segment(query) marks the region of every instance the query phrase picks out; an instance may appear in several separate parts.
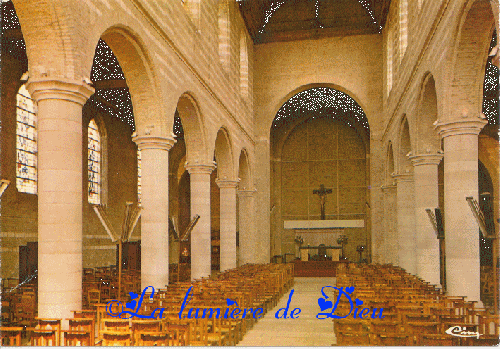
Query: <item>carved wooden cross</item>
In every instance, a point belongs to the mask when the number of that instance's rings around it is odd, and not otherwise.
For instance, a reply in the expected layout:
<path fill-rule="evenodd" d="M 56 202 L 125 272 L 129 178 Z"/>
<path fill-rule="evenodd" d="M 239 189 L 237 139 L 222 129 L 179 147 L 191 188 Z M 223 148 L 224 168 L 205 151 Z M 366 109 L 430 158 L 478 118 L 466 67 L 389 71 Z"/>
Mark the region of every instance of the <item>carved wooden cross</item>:
<path fill-rule="evenodd" d="M 326 195 L 332 193 L 332 189 L 326 189 L 324 185 L 322 184 L 321 184 L 319 189 L 317 189 L 313 190 L 313 194 L 315 194 L 319 195 L 320 199 L 321 221 L 325 219 L 325 211 Z"/>

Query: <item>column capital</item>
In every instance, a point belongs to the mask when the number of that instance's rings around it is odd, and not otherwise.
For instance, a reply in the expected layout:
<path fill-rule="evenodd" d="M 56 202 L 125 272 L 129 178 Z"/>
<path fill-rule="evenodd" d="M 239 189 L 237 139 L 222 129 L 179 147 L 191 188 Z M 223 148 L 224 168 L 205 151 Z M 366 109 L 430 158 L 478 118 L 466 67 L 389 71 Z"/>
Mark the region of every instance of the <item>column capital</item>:
<path fill-rule="evenodd" d="M 237 191 L 237 195 L 240 197 L 253 197 L 254 195 L 257 191 L 256 189 L 242 189 L 244 190 L 239 190 Z"/>
<path fill-rule="evenodd" d="M 443 158 L 443 154 L 420 154 L 412 156 L 409 157 L 413 165 L 413 166 L 428 165 L 439 165 L 439 164 Z"/>
<path fill-rule="evenodd" d="M 173 146 L 176 142 L 175 137 L 165 137 L 145 135 L 139 136 L 133 136 L 132 139 L 137 145 L 139 150 L 150 149 L 157 149 L 169 151 Z"/>
<path fill-rule="evenodd" d="M 438 122 L 435 127 L 441 137 L 455 136 L 465 134 L 478 135 L 482 129 L 488 122 L 487 120 L 480 117 L 474 118 L 466 117 L 468 118 L 456 119 L 448 121 Z"/>
<path fill-rule="evenodd" d="M 39 78 L 30 78 L 27 83 L 26 86 L 34 100 L 39 101 L 48 99 L 65 100 L 80 104 L 82 107 L 95 91 L 93 87 L 83 81 L 80 81 L 69 79 Z"/>
<path fill-rule="evenodd" d="M 240 180 L 239 179 L 235 180 L 225 179 L 216 179 L 215 181 L 218 187 L 221 188 L 237 188 Z"/>
<path fill-rule="evenodd" d="M 403 182 L 412 182 L 413 180 L 413 174 L 407 173 L 397 173 L 399 174 L 394 174 L 390 175 L 398 182 L 396 183 Z"/>
<path fill-rule="evenodd" d="M 214 161 L 205 164 L 201 164 L 196 162 L 188 161 L 185 164 L 185 168 L 189 173 L 190 174 L 211 174 L 216 167 L 216 165 Z"/>

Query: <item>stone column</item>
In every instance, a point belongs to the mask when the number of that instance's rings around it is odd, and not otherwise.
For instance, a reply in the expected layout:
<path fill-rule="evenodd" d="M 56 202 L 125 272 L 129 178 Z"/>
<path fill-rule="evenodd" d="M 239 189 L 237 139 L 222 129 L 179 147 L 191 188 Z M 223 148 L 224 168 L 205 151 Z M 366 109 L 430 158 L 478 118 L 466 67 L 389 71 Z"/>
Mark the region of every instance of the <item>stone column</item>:
<path fill-rule="evenodd" d="M 459 120 L 455 120 L 438 123 L 436 127 L 439 133 L 444 139 L 444 158 L 445 238 L 447 293 L 452 296 L 467 296 L 469 301 L 480 301 L 480 277 L 479 238 L 478 225 L 466 201 L 466 197 L 470 196 L 478 200 L 478 135 L 483 127 L 487 124 L 486 120 L 478 118 L 464 118 Z"/>
<path fill-rule="evenodd" d="M 390 263 L 394 265 L 399 265 L 398 253 L 398 248 L 399 242 L 397 228 L 397 189 L 396 185 L 382 186 L 384 198 L 384 229 L 382 258 L 384 263 Z"/>
<path fill-rule="evenodd" d="M 208 277 L 211 273 L 211 220 L 210 197 L 210 175 L 215 168 L 215 164 L 206 164 L 186 163 L 185 167 L 188 171 L 190 175 L 191 197 L 191 218 L 197 214 L 201 217 L 191 232 L 191 280 L 199 279 L 202 277 Z"/>
<path fill-rule="evenodd" d="M 433 210 L 439 206 L 438 189 L 438 166 L 443 156 L 440 154 L 424 154 L 410 157 L 414 167 L 415 203 L 415 222 L 417 249 L 417 275 L 434 285 L 440 285 L 440 270 L 439 247 L 439 241 L 432 225 L 425 210 L 429 208 Z"/>
<path fill-rule="evenodd" d="M 220 271 L 222 272 L 226 270 L 235 268 L 237 267 L 236 244 L 236 192 L 239 180 L 221 180 L 217 179 L 216 182 L 220 190 Z"/>
<path fill-rule="evenodd" d="M 255 233 L 257 241 L 257 247 L 255 253 L 258 263 L 269 263 L 271 258 L 270 219 L 271 214 L 270 199 L 270 180 L 271 176 L 270 167 L 270 144 L 268 136 L 256 138 L 255 149 L 255 169 L 254 178 L 262 179 L 254 182 L 257 190 L 254 196 L 255 206 Z"/>
<path fill-rule="evenodd" d="M 71 310 L 80 310 L 82 306 L 82 158 L 82 107 L 95 90 L 84 83 L 72 80 L 53 80 L 41 78 L 29 80 L 27 88 L 38 105 L 38 134 L 37 138 L 38 144 L 38 318 L 72 318 Z"/>
<path fill-rule="evenodd" d="M 415 227 L 414 185 L 412 174 L 399 174 L 394 176 L 397 182 L 397 217 L 398 239 L 398 253 L 399 265 L 409 273 L 416 274 L 416 250 Z"/>
<path fill-rule="evenodd" d="M 169 152 L 176 140 L 172 137 L 164 137 L 145 135 L 133 137 L 133 139 L 141 153 L 142 188 L 141 199 L 141 204 L 143 208 L 141 216 L 141 289 L 152 286 L 156 289 L 165 288 L 169 280 L 169 220 Z"/>
<path fill-rule="evenodd" d="M 240 266 L 249 263 L 257 263 L 257 259 L 255 255 L 257 243 L 257 238 L 254 232 L 254 196 L 255 190 L 238 190 L 239 206 L 239 238 L 240 260 Z"/>

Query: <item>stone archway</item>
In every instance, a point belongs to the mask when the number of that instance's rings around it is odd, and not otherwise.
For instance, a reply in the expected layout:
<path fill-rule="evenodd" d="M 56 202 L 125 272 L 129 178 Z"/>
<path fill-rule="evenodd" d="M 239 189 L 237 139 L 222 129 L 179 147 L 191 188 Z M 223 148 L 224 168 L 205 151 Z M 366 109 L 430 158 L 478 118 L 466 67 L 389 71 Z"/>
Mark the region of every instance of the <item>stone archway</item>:
<path fill-rule="evenodd" d="M 416 134 L 414 147 L 415 153 L 409 157 L 413 165 L 415 220 L 416 264 L 416 274 L 425 280 L 437 285 L 444 283 L 444 269 L 442 256 L 444 252 L 443 240 L 438 240 L 433 227 L 430 223 L 426 209 L 431 209 L 433 213 L 439 205 L 438 166 L 442 160 L 443 156 L 439 137 L 434 126 L 438 118 L 438 105 L 436 91 L 436 84 L 432 74 L 427 73 L 424 78 L 417 109 L 416 122 Z"/>
<path fill-rule="evenodd" d="M 322 86 L 304 90 L 291 97 L 280 109 L 276 115 L 270 130 L 271 170 L 271 243 L 272 255 L 282 255 L 289 254 L 297 256 L 297 245 L 295 241 L 295 232 L 290 229 L 284 229 L 284 221 L 345 220 L 364 220 L 369 223 L 369 161 L 366 154 L 370 152 L 368 121 L 362 108 L 349 95 L 334 89 Z M 368 227 L 364 224 L 362 228 L 347 228 L 343 229 L 349 240 L 344 254 L 353 261 L 357 259 L 356 247 L 362 245 L 371 251 L 371 236 Z M 327 197 L 323 217 L 319 198 L 312 193 L 322 184 L 332 191 L 332 195 Z M 315 241 L 305 242 L 311 245 L 325 243 L 317 233 L 307 235 Z M 336 237 L 327 233 L 324 237 L 332 244 L 337 244 Z M 345 177 L 349 172 L 350 178 Z"/>
<path fill-rule="evenodd" d="M 260 247 L 260 242 L 255 235 L 253 217 L 254 219 L 254 196 L 255 190 L 253 189 L 251 168 L 250 165 L 250 160 L 246 149 L 242 149 L 239 157 L 238 176 L 240 180 L 238 194 L 238 212 L 239 250 L 239 265 L 257 262 L 256 254 Z"/>
<path fill-rule="evenodd" d="M 385 183 L 382 187 L 384 198 L 384 234 L 379 238 L 383 240 L 380 243 L 381 246 L 379 255 L 383 262 L 390 263 L 394 265 L 398 265 L 398 247 L 397 224 L 397 203 L 396 199 L 397 195 L 396 190 L 396 181 L 394 178 L 395 172 L 394 154 L 392 142 L 388 142 L 386 154 L 385 175 Z"/>
<path fill-rule="evenodd" d="M 220 271 L 222 272 L 226 270 L 236 268 L 237 264 L 236 238 L 237 216 L 236 192 L 238 185 L 238 181 L 234 174 L 234 160 L 231 140 L 228 131 L 223 127 L 218 130 L 215 142 L 215 157 L 217 164 L 217 176 L 216 183 L 219 188 L 220 198 Z"/>
<path fill-rule="evenodd" d="M 397 164 L 398 172 L 395 176 L 397 184 L 397 209 L 398 243 L 398 253 L 399 265 L 408 271 L 409 273 L 416 274 L 416 247 L 415 224 L 414 188 L 413 167 L 410 159 L 412 147 L 410 135 L 410 131 L 408 119 L 404 116 L 400 124 L 397 157 Z"/>

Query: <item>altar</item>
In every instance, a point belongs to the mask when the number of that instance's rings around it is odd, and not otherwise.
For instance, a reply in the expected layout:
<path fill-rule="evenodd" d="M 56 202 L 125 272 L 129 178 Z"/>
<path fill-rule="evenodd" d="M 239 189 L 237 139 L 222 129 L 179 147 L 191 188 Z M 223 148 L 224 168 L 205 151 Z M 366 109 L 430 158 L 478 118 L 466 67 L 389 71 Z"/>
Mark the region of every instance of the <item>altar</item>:
<path fill-rule="evenodd" d="M 284 229 L 290 229 L 294 231 L 295 235 L 295 241 L 300 240 L 301 244 L 296 244 L 296 257 L 305 262 L 310 260 L 311 252 L 319 247 L 326 248 L 326 256 L 333 261 L 339 261 L 340 257 L 340 251 L 343 247 L 337 243 L 338 238 L 345 234 L 345 230 L 351 228 L 364 228 L 365 224 L 364 220 L 286 220 L 284 223 Z"/>

